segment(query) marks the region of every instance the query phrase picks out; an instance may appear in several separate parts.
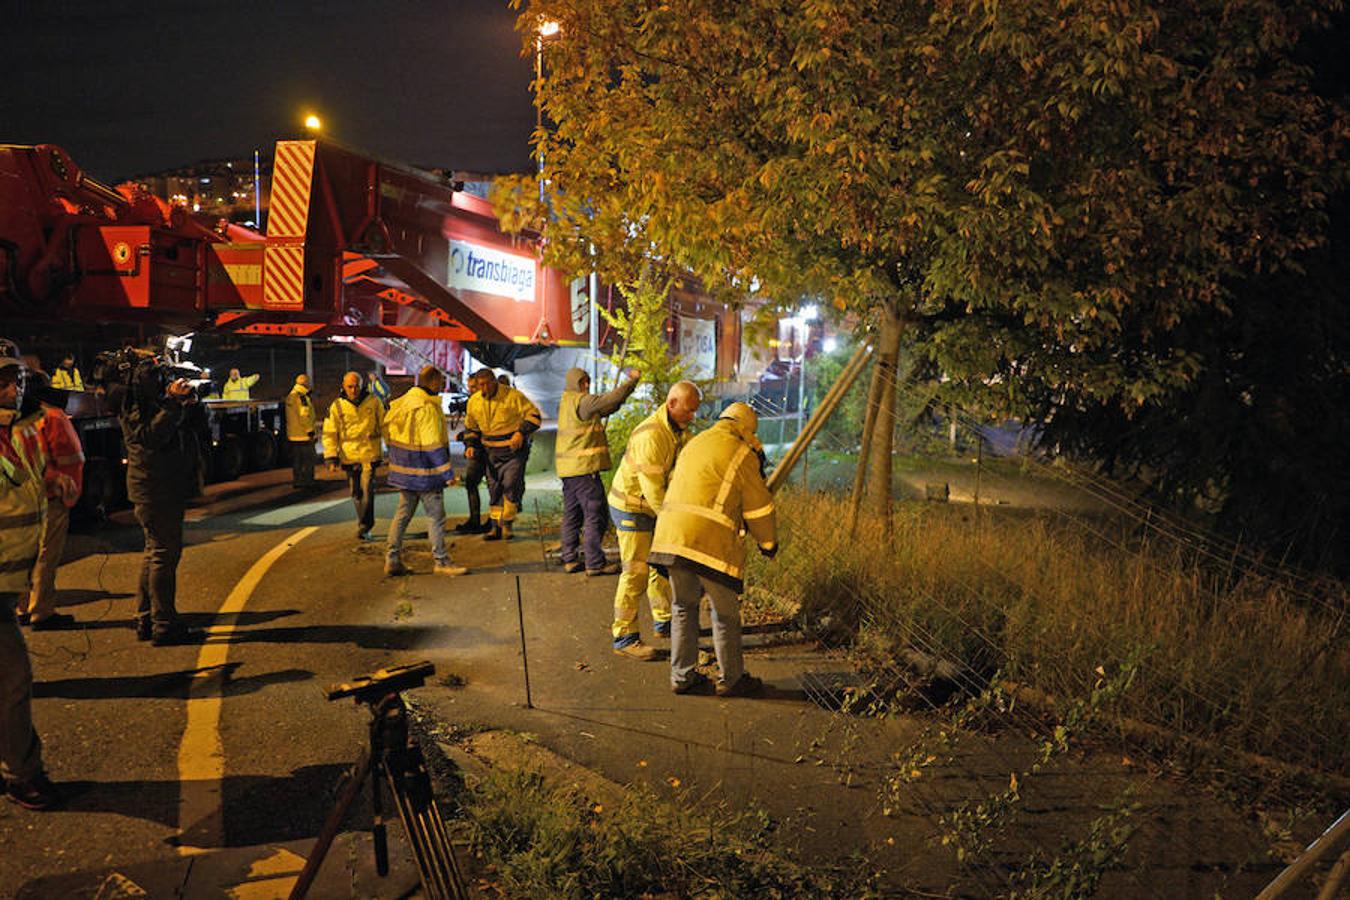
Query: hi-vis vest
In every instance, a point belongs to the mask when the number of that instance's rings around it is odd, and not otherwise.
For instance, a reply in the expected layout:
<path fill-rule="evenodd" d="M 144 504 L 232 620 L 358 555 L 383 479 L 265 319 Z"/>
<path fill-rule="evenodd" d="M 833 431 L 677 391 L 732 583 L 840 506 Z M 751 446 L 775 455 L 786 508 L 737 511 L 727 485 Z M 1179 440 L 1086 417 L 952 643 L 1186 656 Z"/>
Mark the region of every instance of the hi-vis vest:
<path fill-rule="evenodd" d="M 655 528 L 649 561 L 668 565 L 676 558 L 686 560 L 726 577 L 740 590 L 744 571 L 745 549 L 741 528 L 748 530 L 762 549 L 770 549 L 776 544 L 776 522 L 774 502 L 762 476 L 755 451 L 736 433 L 730 422 L 720 421 L 710 429 L 693 438 L 684 449 L 675 468 Z"/>
<path fill-rule="evenodd" d="M 308 441 L 315 429 L 315 410 L 307 389 L 297 383 L 285 399 L 286 427 L 287 438 L 292 441 Z"/>
<path fill-rule="evenodd" d="M 559 406 L 556 449 L 555 458 L 558 477 L 568 477 L 592 474 L 606 470 L 612 466 L 603 419 L 599 415 L 584 421 L 577 413 L 579 401 L 587 395 L 579 391 L 565 391 L 562 395 Z"/>
<path fill-rule="evenodd" d="M 30 574 L 37 559 L 47 501 L 43 475 L 45 464 L 35 433 L 22 434 L 23 424 L 5 430 L 10 447 L 0 451 L 0 593 L 26 592 L 30 584 Z"/>
<path fill-rule="evenodd" d="M 222 396 L 223 400 L 245 401 L 250 399 L 250 389 L 261 378 L 258 374 L 247 376 L 242 376 L 238 379 L 229 379 L 224 382 L 222 390 Z"/>
<path fill-rule="evenodd" d="M 452 471 L 448 445 L 448 431 L 439 398 L 420 387 L 414 387 L 392 403 L 384 420 L 386 441 L 389 454 L 388 483 L 401 489 L 423 492 L 440 490 L 451 477 Z"/>
<path fill-rule="evenodd" d="M 688 431 L 678 431 L 672 426 L 667 409 L 663 406 L 632 431 L 623 457 L 616 472 L 608 497 L 610 505 L 623 511 L 651 515 L 660 514 L 666 494 L 666 486 L 677 457 L 688 438 Z"/>
<path fill-rule="evenodd" d="M 509 386 L 499 384 L 493 397 L 489 398 L 477 391 L 467 400 L 464 424 L 467 431 L 480 433 L 482 445 L 490 450 L 509 450 L 511 437 L 518 431 L 528 432 L 538 428 L 543 420 L 538 407 L 521 392 Z"/>

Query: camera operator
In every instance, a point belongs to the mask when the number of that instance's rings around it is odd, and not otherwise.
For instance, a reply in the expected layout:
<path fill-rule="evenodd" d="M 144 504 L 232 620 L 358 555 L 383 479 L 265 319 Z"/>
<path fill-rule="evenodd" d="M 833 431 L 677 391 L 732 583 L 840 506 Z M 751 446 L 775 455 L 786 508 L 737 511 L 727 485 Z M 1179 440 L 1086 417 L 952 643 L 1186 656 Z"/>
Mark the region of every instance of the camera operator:
<path fill-rule="evenodd" d="M 198 494 L 203 436 L 207 429 L 206 415 L 189 380 L 182 378 L 169 379 L 167 369 L 151 357 L 134 367 L 122 398 L 119 416 L 127 458 L 127 491 L 144 534 L 144 554 L 138 589 L 137 637 L 159 646 L 184 642 L 189 636 L 176 611 L 176 570 L 183 548 L 183 523 L 187 501 Z"/>

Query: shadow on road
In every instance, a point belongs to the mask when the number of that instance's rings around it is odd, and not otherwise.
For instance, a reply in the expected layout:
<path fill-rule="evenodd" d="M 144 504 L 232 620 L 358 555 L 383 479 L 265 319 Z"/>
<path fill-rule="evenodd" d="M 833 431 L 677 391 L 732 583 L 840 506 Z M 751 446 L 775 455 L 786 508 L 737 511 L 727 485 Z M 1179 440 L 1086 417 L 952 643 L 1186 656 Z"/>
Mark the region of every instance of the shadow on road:
<path fill-rule="evenodd" d="M 211 678 L 224 678 L 222 695 L 228 697 L 253 693 L 272 685 L 310 680 L 315 676 L 312 671 L 301 669 L 287 669 L 236 678 L 234 673 L 242 663 L 231 662 L 223 665 L 148 675 L 76 678 L 34 682 L 33 698 L 55 698 L 97 700 L 104 699 L 151 698 L 186 699 L 193 681 Z"/>
<path fill-rule="evenodd" d="M 454 626 L 358 625 L 314 625 L 301 627 L 257 628 L 207 636 L 204 643 L 352 644 L 363 648 L 389 650 L 406 650 L 430 647 L 475 646 L 508 643 L 510 639 L 497 636 L 478 628 Z"/>

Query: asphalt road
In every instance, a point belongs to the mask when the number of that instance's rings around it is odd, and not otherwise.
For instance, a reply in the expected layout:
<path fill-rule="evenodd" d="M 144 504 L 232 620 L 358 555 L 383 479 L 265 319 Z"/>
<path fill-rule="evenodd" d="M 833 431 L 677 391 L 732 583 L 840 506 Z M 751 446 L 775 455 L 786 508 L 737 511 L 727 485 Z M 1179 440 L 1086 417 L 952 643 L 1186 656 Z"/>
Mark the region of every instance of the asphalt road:
<path fill-rule="evenodd" d="M 320 689 L 376 668 L 422 659 L 419 649 L 465 636 L 401 620 L 398 596 L 413 589 L 432 595 L 454 591 L 453 579 L 419 576 L 391 592 L 381 573 L 382 544 L 355 544 L 351 507 L 336 483 L 320 494 L 299 496 L 262 482 L 252 490 L 190 512 L 184 557 L 179 569 L 179 607 L 189 624 L 206 629 L 201 644 L 158 648 L 137 641 L 131 628 L 140 546 L 140 531 L 124 521 L 73 537 L 58 582 L 60 605 L 79 619 L 78 631 L 26 633 L 35 670 L 35 720 L 43 741 L 46 765 L 67 798 L 62 811 L 38 814 L 0 803 L 0 895 L 55 897 L 90 895 L 123 876 L 154 895 L 171 888 L 193 896 L 219 895 L 233 884 L 259 882 L 259 860 L 275 856 L 277 846 L 314 838 L 341 776 L 366 740 L 366 713 L 349 702 L 327 703 Z M 383 534 L 396 498 L 382 495 L 377 533 Z M 412 563 L 429 572 L 430 557 L 414 551 Z M 413 535 L 426 528 L 415 519 Z"/>

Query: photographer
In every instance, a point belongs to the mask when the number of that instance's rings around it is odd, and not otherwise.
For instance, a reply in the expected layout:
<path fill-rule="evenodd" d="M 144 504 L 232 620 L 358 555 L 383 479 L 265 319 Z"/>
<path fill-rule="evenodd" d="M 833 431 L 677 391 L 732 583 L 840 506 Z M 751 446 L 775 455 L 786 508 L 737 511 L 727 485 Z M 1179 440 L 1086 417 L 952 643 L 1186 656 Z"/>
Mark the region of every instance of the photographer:
<path fill-rule="evenodd" d="M 159 646 L 185 642 L 188 634 L 176 611 L 176 570 L 183 546 L 183 519 L 188 500 L 197 494 L 206 417 L 191 383 L 184 378 L 170 378 L 168 369 L 151 355 L 123 368 L 131 370 L 120 400 L 119 416 L 127 458 L 127 491 L 144 534 L 144 554 L 138 590 L 137 637 Z"/>

